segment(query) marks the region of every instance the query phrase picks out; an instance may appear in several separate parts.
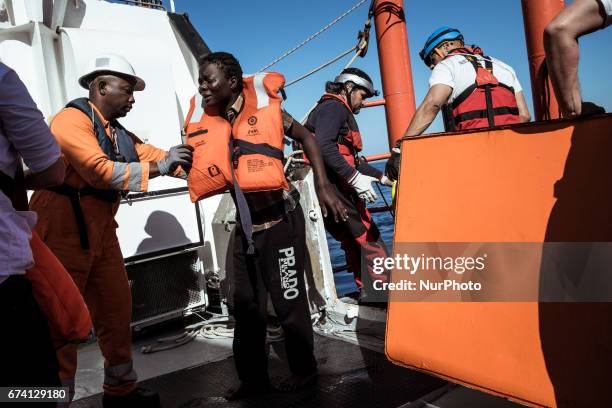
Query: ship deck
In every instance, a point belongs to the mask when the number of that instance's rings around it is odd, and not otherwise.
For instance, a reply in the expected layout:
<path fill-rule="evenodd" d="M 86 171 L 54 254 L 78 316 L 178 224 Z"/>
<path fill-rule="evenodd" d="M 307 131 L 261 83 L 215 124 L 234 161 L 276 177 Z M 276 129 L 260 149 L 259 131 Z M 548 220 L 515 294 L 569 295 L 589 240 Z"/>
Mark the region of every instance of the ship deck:
<path fill-rule="evenodd" d="M 518 406 L 511 402 L 458 386 L 451 386 L 443 380 L 390 363 L 382 353 L 325 335 L 315 334 L 315 352 L 319 367 L 320 379 L 311 389 L 293 393 L 274 392 L 240 401 L 228 402 L 222 396 L 228 387 L 235 383 L 236 378 L 231 350 L 231 339 L 206 339 L 199 338 L 181 347 L 148 355 L 141 354 L 139 350 L 142 345 L 151 343 L 151 335 L 136 339 L 134 359 L 143 387 L 159 391 L 163 407 L 193 408 L 198 407 L 284 408 L 289 407 L 445 407 L 486 407 L 509 408 Z M 70 406 L 74 408 L 101 408 L 101 393 L 91 394 L 99 391 L 102 378 L 102 360 L 96 345 L 92 344 L 83 348 L 79 355 L 79 372 L 77 376 L 77 400 Z M 269 343 L 269 371 L 273 384 L 288 374 L 282 342 Z M 446 400 L 444 405 L 432 405 L 438 400 Z"/>

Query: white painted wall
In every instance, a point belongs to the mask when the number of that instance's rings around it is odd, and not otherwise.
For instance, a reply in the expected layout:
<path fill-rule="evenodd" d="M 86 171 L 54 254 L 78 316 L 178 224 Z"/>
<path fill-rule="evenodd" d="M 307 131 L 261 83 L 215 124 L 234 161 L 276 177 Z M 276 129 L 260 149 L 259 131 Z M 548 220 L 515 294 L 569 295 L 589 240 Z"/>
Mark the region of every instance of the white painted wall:
<path fill-rule="evenodd" d="M 191 97 L 196 91 L 194 72 L 195 57 L 185 54 L 185 48 L 173 30 L 166 13 L 162 11 L 105 2 L 98 0 L 54 0 L 54 10 L 43 10 L 43 0 L 6 0 L 12 11 L 15 26 L 7 29 L 0 28 L 0 59 L 17 71 L 48 121 L 70 100 L 87 95 L 87 91 L 78 85 L 77 78 L 83 74 L 87 61 L 102 53 L 113 53 L 122 55 L 128 59 L 137 73 L 146 83 L 145 91 L 135 93 L 136 102 L 130 114 L 120 122 L 144 141 L 164 149 L 181 143 L 181 130 Z M 139 254 L 139 244 L 146 241 L 148 250 L 160 250 L 200 240 L 194 206 L 186 194 L 175 196 L 140 202 L 130 206 L 122 204 L 116 219 L 120 225 L 118 233 L 124 256 Z M 160 229 L 150 223 L 162 219 L 160 211 L 173 217 L 186 234 L 172 242 L 164 237 L 157 243 L 152 243 L 150 231 Z M 155 191 L 186 186 L 186 181 L 161 176 L 151 181 L 149 191 Z M 210 223 L 214 214 L 210 200 L 202 214 L 204 224 Z M 58 34 L 53 27 L 46 27 L 41 21 L 51 21 L 50 15 L 45 17 L 44 11 L 51 14 L 61 27 Z M 215 242 L 209 242 L 213 252 Z M 204 226 L 205 232 L 212 229 Z"/>

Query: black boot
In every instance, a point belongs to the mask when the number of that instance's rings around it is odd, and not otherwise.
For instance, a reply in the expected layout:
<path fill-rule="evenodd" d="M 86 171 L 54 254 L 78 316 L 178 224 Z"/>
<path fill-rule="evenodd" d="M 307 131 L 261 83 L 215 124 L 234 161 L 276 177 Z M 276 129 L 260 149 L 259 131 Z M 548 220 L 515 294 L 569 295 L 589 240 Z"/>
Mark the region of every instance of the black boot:
<path fill-rule="evenodd" d="M 147 408 L 161 408 L 159 396 L 157 392 L 143 388 L 138 387 L 125 396 L 116 396 L 105 394 L 103 395 L 102 402 L 104 408 L 126 408 L 130 407 Z"/>

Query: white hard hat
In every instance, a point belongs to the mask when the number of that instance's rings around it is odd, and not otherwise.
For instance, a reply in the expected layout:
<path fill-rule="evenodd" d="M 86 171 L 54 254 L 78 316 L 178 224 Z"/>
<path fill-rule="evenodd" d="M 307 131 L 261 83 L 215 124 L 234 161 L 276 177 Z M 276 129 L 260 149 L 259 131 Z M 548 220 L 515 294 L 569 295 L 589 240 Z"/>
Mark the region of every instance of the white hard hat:
<path fill-rule="evenodd" d="M 368 74 L 361 70 L 357 68 L 346 68 L 335 78 L 334 82 L 339 83 L 353 82 L 356 85 L 365 89 L 368 93 L 368 97 L 377 96 L 379 95 L 379 91 L 375 90 L 373 83 L 371 79 Z"/>
<path fill-rule="evenodd" d="M 134 89 L 136 91 L 142 91 L 145 87 L 145 82 L 139 77 L 135 75 L 135 72 L 132 66 L 124 57 L 114 54 L 103 54 L 96 57 L 89 62 L 85 70 L 85 74 L 79 78 L 79 84 L 86 89 L 89 89 L 90 82 L 98 76 L 107 74 L 128 77 L 132 78 L 136 81 Z"/>

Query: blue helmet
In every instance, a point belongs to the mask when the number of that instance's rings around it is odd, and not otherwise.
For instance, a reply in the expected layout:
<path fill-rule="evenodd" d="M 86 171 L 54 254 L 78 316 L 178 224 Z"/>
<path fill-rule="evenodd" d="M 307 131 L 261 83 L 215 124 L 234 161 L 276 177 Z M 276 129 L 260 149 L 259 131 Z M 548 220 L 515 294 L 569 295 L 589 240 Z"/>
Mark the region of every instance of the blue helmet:
<path fill-rule="evenodd" d="M 423 48 L 419 54 L 423 61 L 429 66 L 428 58 L 432 51 L 443 42 L 458 39 L 463 37 L 460 31 L 454 28 L 447 26 L 443 26 L 434 31 L 427 39 Z"/>

